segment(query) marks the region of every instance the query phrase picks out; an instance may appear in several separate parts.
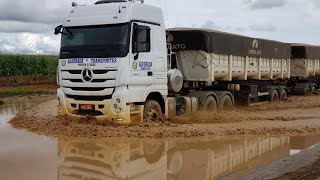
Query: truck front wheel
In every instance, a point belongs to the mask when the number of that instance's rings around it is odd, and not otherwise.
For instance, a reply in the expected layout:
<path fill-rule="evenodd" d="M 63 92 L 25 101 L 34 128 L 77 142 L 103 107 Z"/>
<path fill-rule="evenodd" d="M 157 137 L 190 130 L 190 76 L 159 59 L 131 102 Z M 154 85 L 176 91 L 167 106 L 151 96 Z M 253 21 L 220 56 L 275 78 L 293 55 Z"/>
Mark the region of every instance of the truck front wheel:
<path fill-rule="evenodd" d="M 151 100 L 147 100 L 144 107 L 144 120 L 147 121 L 151 121 L 155 122 L 162 121 L 163 119 L 163 113 L 160 105 L 157 101 Z"/>

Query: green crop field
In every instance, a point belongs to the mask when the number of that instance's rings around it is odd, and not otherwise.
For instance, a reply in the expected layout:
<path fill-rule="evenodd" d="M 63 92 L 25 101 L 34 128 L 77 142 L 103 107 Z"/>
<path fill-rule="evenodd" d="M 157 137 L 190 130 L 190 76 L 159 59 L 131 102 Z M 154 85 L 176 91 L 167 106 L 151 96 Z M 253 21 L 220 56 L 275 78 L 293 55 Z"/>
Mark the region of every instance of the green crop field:
<path fill-rule="evenodd" d="M 50 55 L 32 55 L 10 54 L 0 54 L 0 77 L 7 77 L 28 76 L 55 76 L 56 74 L 56 68 L 58 64 L 58 56 Z"/>

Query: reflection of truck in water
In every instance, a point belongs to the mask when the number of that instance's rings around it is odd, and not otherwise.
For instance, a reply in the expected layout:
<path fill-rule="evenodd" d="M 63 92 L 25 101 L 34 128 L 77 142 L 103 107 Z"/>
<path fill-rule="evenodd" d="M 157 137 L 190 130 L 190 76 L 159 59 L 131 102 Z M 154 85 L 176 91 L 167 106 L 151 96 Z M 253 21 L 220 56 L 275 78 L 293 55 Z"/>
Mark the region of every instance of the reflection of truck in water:
<path fill-rule="evenodd" d="M 62 38 L 57 80 L 60 87 L 57 93 L 59 115 L 66 115 L 77 118 L 89 115 L 94 116 L 98 119 L 111 121 L 115 123 L 124 124 L 145 120 L 159 120 L 163 115 L 167 118 L 200 110 L 215 111 L 232 109 L 234 104 L 241 104 L 245 105 L 263 101 L 274 101 L 287 98 L 288 94 L 310 94 L 319 89 L 320 61 L 319 47 L 305 45 L 289 44 L 276 41 L 246 37 L 218 31 L 201 29 L 171 29 L 165 30 L 163 13 L 160 8 L 148 5 L 132 0 L 101 0 L 93 5 L 79 6 L 75 4 L 64 24 L 55 29 L 56 34 L 62 33 Z"/>
<path fill-rule="evenodd" d="M 289 137 L 284 137 L 280 138 L 253 138 L 246 140 L 233 140 L 221 142 L 221 141 L 202 142 L 191 145 L 187 145 L 186 149 L 182 146 L 178 145 L 168 153 L 168 176 L 172 179 L 210 179 L 225 176 L 231 174 L 234 176 L 241 172 L 241 176 L 247 175 L 255 169 L 258 166 L 264 165 L 277 159 L 289 155 Z"/>
<path fill-rule="evenodd" d="M 241 175 L 246 175 L 252 171 L 258 166 L 264 165 L 272 161 L 288 155 L 290 151 L 289 144 L 289 137 L 283 137 L 279 138 L 253 138 L 245 140 L 230 140 L 224 141 L 210 140 L 195 142 L 161 142 L 145 143 L 141 142 L 120 144 L 101 141 L 86 143 L 64 139 L 59 139 L 59 180 L 74 179 L 171 179 L 211 179 L 217 177 L 226 176 L 231 174 L 234 176 Z"/>
<path fill-rule="evenodd" d="M 151 146 L 145 143 L 125 143 L 121 144 L 100 142 L 84 143 L 80 141 L 69 141 L 65 139 L 59 139 L 58 148 L 58 156 L 60 164 L 59 167 L 59 180 L 80 179 L 98 179 L 96 180 L 105 179 L 153 179 L 153 177 L 158 177 L 158 179 L 164 179 L 167 177 L 164 173 L 166 170 L 167 155 L 162 153 L 164 153 L 164 143 L 156 143 Z"/>

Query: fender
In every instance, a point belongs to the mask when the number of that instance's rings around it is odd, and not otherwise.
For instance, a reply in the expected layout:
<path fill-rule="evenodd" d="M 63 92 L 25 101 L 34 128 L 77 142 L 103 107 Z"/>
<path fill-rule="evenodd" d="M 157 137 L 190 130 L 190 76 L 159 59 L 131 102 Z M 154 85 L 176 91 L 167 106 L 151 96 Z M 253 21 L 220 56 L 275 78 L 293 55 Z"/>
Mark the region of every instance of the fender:
<path fill-rule="evenodd" d="M 148 86 L 145 91 L 143 98 L 143 102 L 145 102 L 150 93 L 155 93 L 153 92 L 160 93 L 163 97 L 164 100 L 165 98 L 168 94 L 167 85 L 163 86 L 166 87 L 162 89 L 164 90 L 159 90 L 161 86 L 153 85 L 152 86 Z"/>

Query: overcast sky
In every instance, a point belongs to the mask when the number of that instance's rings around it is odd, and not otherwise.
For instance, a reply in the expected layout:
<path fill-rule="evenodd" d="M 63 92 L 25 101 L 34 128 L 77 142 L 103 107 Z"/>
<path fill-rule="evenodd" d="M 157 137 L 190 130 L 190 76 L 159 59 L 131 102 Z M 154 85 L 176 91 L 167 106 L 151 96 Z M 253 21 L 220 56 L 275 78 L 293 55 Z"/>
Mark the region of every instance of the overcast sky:
<path fill-rule="evenodd" d="M 253 37 L 271 39 L 287 42 L 297 42 L 313 44 L 320 44 L 320 0 L 228 0 L 224 1 L 220 0 L 167 0 L 167 4 L 164 0 L 145 0 L 145 4 L 150 4 L 161 7 L 164 11 L 167 27 L 191 27 L 215 29 L 244 35 Z M 72 1 L 82 4 L 86 3 L 91 4 L 96 1 L 86 0 L 21 0 L 17 1 L 9 0 L 0 0 L 0 52 L 25 53 L 36 53 L 57 54 L 59 51 L 60 37 L 53 35 L 53 30 L 57 25 L 62 24 L 70 9 Z"/>

